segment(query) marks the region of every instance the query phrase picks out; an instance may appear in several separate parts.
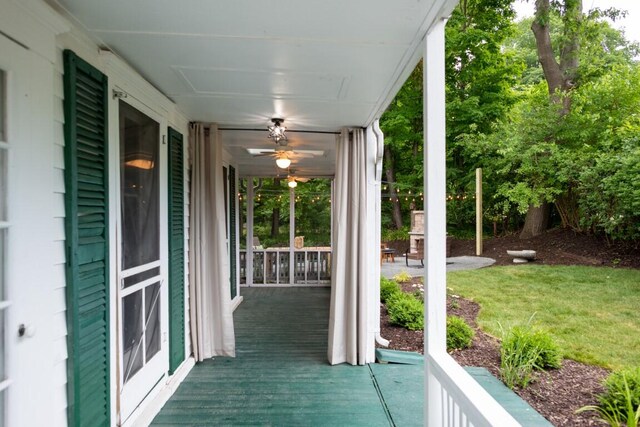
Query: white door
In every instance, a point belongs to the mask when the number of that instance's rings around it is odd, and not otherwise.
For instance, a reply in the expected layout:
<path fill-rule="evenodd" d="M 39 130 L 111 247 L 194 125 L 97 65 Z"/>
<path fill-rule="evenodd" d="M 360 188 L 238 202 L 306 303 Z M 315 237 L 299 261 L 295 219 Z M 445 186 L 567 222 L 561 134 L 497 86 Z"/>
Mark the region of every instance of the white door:
<path fill-rule="evenodd" d="M 167 125 L 162 126 L 162 120 L 142 104 L 130 98 L 118 101 L 120 138 L 119 159 L 119 216 L 117 220 L 118 238 L 118 312 L 119 321 L 118 340 L 119 348 L 120 420 L 125 421 L 168 371 L 167 314 L 167 247 L 166 158 L 161 140 Z"/>
<path fill-rule="evenodd" d="M 58 301 L 52 301 L 53 292 L 51 270 L 53 265 L 52 202 L 53 194 L 51 184 L 53 173 L 51 133 L 54 125 L 49 112 L 53 105 L 51 98 L 52 76 L 50 64 L 32 51 L 0 34 L 0 426 L 41 425 L 50 419 L 51 408 L 41 406 L 49 386 L 53 364 L 50 356 L 53 307 Z M 41 411 L 28 410 L 34 403 Z"/>

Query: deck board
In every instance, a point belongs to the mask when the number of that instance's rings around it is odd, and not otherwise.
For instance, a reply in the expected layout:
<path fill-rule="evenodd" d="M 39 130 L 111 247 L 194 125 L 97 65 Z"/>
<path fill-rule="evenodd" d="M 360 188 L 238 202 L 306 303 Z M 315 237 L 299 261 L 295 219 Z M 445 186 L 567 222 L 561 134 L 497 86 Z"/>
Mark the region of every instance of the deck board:
<path fill-rule="evenodd" d="M 389 426 L 390 422 L 375 385 L 370 371 L 367 367 L 346 365 L 330 366 L 327 362 L 329 288 L 242 288 L 244 301 L 234 314 L 237 354 L 237 358 L 215 358 L 196 365 L 174 395 L 155 418 L 153 426 L 228 426 L 243 425 L 304 426 Z"/>

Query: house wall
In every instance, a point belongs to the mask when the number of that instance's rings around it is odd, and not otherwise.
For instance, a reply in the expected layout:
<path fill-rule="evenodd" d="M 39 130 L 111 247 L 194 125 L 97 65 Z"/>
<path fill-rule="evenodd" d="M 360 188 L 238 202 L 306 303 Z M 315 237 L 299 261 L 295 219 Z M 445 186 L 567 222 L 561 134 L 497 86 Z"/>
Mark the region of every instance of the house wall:
<path fill-rule="evenodd" d="M 191 366 L 188 302 L 189 267 L 188 236 L 189 194 L 188 119 L 180 113 L 172 102 L 147 82 L 122 60 L 109 52 L 101 52 L 97 45 L 58 13 L 39 0 L 0 0 L 0 37 L 22 46 L 27 58 L 24 78 L 29 80 L 28 110 L 11 113 L 20 114 L 19 145 L 11 154 L 13 170 L 9 189 L 15 220 L 10 232 L 19 239 L 10 243 L 9 249 L 15 256 L 8 256 L 7 279 L 12 306 L 8 312 L 7 337 L 8 375 L 13 382 L 7 391 L 7 426 L 67 426 L 67 354 L 65 221 L 63 77 L 63 49 L 70 49 L 108 76 L 110 88 L 117 88 L 126 92 L 160 115 L 167 124 L 183 134 L 185 146 L 185 168 L 184 175 L 186 194 L 185 213 L 187 226 L 185 230 L 185 361 L 183 369 L 177 371 L 174 377 L 183 377 Z M 117 381 L 115 371 L 116 351 L 115 292 L 112 292 L 111 310 L 112 392 L 112 425 L 117 424 L 115 393 Z M 115 221 L 118 215 L 111 203 L 110 239 L 115 241 Z M 18 339 L 16 332 L 20 323 L 29 326 L 30 336 Z M 119 147 L 118 132 L 110 131 L 109 147 Z M 116 245 L 111 245 L 111 271 L 115 271 Z M 117 112 L 117 99 L 110 98 L 108 110 Z M 167 387 L 176 388 L 175 378 L 166 378 Z M 111 156 L 112 172 L 119 162 Z M 111 287 L 115 289 L 115 274 L 111 274 Z M 116 190 L 112 184 L 110 196 L 112 201 Z M 144 418 L 144 406 L 136 415 Z M 0 51 L 0 57 L 9 53 Z"/>

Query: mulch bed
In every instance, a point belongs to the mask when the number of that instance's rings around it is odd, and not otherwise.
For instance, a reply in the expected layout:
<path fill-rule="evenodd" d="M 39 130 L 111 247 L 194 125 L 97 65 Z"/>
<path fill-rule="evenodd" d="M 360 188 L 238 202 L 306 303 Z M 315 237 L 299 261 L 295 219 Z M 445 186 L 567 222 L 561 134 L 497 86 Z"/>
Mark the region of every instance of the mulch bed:
<path fill-rule="evenodd" d="M 575 414 L 576 410 L 583 406 L 597 403 L 595 396 L 603 391 L 601 382 L 609 374 L 606 369 L 565 359 L 561 368 L 541 373 L 526 389 L 518 389 L 514 391 L 555 426 L 602 426 L 593 412 Z M 640 251 L 637 243 L 610 245 L 594 236 L 579 235 L 566 230 L 553 230 L 540 237 L 521 242 L 516 235 L 485 240 L 483 256 L 496 259 L 496 265 L 513 265 L 511 258 L 506 255 L 506 250 L 532 249 L 537 251 L 537 263 L 553 265 L 590 265 L 640 268 Z M 500 357 L 498 340 L 478 329 L 476 320 L 479 310 L 478 303 L 459 297 L 449 297 L 447 303 L 447 313 L 463 317 L 477 332 L 470 348 L 452 352 L 452 357 L 463 366 L 478 366 L 487 368 L 493 375 L 499 378 Z M 391 349 L 423 353 L 424 339 L 423 331 L 410 331 L 390 324 L 386 307 L 381 304 L 381 336 L 389 340 Z M 453 239 L 450 256 L 475 255 L 475 242 Z M 414 278 L 411 283 L 401 284 L 404 292 L 414 292 L 420 287 L 419 278 Z"/>

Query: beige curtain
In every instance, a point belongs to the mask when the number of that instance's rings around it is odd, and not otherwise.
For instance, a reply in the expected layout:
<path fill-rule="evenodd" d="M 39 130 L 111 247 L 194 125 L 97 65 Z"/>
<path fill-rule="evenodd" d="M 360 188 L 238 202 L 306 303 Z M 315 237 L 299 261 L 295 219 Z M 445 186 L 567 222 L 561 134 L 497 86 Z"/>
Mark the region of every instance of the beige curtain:
<path fill-rule="evenodd" d="M 333 223 L 333 255 L 328 357 L 329 361 L 332 365 L 346 362 L 353 365 L 366 363 L 367 338 L 366 245 L 366 227 L 367 219 L 365 162 L 366 164 L 365 137 L 363 129 L 355 129 L 351 131 L 343 130 L 337 143 L 337 162 L 335 178 L 335 201 Z"/>
<path fill-rule="evenodd" d="M 192 344 L 195 360 L 200 361 L 215 356 L 235 356 L 235 341 L 229 282 L 229 273 L 224 265 L 227 256 L 222 163 L 222 149 L 216 125 L 191 124 L 189 138 L 192 164 L 190 215 L 190 312 Z"/>

